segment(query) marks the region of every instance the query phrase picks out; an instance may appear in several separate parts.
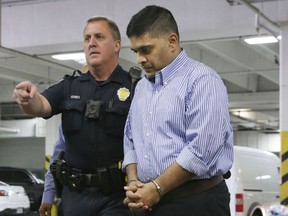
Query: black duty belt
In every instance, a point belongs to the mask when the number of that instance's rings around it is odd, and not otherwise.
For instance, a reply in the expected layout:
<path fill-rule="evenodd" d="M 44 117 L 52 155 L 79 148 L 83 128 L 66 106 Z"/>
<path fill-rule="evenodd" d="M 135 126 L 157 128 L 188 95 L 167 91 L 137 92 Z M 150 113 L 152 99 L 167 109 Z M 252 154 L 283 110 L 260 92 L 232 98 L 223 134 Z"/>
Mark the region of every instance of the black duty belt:
<path fill-rule="evenodd" d="M 106 167 L 98 168 L 92 173 L 85 173 L 78 169 L 70 167 L 66 164 L 65 166 L 58 166 L 58 177 L 63 185 L 68 185 L 70 189 L 75 190 L 83 190 L 84 188 L 93 187 L 99 188 L 103 193 L 107 194 L 118 191 L 123 191 L 123 187 L 125 184 L 125 175 L 119 167 L 119 164 L 114 164 Z"/>
<path fill-rule="evenodd" d="M 215 176 L 211 178 L 207 179 L 193 180 L 187 182 L 171 191 L 170 191 L 164 195 L 162 199 L 165 200 L 172 200 L 172 199 L 185 197 L 191 195 L 197 194 L 207 190 L 217 185 L 223 181 L 223 177 L 222 175 L 220 176 Z"/>
<path fill-rule="evenodd" d="M 120 171 L 117 164 L 115 164 L 110 166 L 99 168 L 96 169 L 96 172 L 90 173 L 82 173 L 82 171 L 78 169 L 72 168 L 70 168 L 70 172 L 68 175 L 68 177 L 73 181 L 71 182 L 75 181 L 75 183 L 80 182 L 82 187 L 99 187 L 103 186 L 103 181 L 109 181 L 111 177 L 112 176 L 113 176 Z"/>

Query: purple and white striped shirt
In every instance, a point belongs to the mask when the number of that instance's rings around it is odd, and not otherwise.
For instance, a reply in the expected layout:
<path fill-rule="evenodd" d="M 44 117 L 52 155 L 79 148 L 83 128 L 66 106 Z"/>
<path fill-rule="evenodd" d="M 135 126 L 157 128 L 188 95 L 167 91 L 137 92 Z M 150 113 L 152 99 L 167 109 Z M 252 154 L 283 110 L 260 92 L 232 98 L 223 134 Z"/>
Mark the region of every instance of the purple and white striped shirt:
<path fill-rule="evenodd" d="M 233 132 L 230 122 L 228 107 L 228 97 L 226 87 L 217 73 L 209 67 L 188 57 L 185 51 L 182 51 L 174 61 L 160 71 L 156 73 L 155 81 L 151 81 L 145 76 L 138 83 L 135 90 L 135 93 L 126 123 L 124 135 L 124 158 L 123 167 L 133 163 L 137 163 L 137 173 L 140 180 L 146 182 L 157 177 L 175 161 L 183 168 L 195 174 L 197 179 L 209 178 L 216 175 L 221 175 L 227 172 L 231 168 L 233 160 Z"/>

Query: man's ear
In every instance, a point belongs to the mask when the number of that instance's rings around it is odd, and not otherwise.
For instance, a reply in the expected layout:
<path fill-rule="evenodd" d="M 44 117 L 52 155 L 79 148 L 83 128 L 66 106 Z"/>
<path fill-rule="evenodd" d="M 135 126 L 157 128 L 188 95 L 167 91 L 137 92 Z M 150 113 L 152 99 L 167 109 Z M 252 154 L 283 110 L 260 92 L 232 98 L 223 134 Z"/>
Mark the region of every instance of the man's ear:
<path fill-rule="evenodd" d="M 178 36 L 176 35 L 178 34 L 172 33 L 169 35 L 168 41 L 169 39 L 169 46 L 174 50 L 178 48 L 179 40 Z"/>

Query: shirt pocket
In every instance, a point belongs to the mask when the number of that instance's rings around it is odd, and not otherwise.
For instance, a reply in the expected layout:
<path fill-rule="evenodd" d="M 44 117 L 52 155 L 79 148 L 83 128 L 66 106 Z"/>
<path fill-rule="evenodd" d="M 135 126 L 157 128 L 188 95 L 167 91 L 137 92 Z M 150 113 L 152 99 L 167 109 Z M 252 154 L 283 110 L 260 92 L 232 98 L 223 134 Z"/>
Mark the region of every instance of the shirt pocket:
<path fill-rule="evenodd" d="M 113 106 L 109 106 L 109 104 L 105 110 L 105 119 L 104 123 L 105 127 L 105 131 L 112 136 L 123 137 L 124 132 L 124 128 L 126 120 L 130 106 L 131 102 L 129 101 L 118 101 L 115 103 L 113 103 Z"/>
<path fill-rule="evenodd" d="M 76 100 L 66 100 L 64 103 L 64 109 L 62 113 L 62 119 L 63 131 L 68 132 L 73 132 L 81 130 L 82 128 L 83 121 L 84 115 L 85 102 Z"/>

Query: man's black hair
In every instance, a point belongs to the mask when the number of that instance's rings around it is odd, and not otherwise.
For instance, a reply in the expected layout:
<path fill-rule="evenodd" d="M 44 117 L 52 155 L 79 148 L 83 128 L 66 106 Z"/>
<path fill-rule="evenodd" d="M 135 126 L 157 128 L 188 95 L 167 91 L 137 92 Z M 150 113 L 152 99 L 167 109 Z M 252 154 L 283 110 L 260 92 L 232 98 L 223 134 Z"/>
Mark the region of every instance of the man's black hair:
<path fill-rule="evenodd" d="M 129 39 L 132 35 L 137 37 L 141 36 L 146 33 L 149 33 L 150 36 L 155 37 L 156 37 L 171 33 L 176 33 L 179 39 L 179 33 L 177 24 L 171 12 L 167 9 L 159 6 L 153 5 L 149 5 L 144 8 L 137 13 L 133 16 L 132 17 L 127 27 L 126 34 Z"/>

